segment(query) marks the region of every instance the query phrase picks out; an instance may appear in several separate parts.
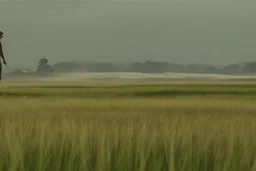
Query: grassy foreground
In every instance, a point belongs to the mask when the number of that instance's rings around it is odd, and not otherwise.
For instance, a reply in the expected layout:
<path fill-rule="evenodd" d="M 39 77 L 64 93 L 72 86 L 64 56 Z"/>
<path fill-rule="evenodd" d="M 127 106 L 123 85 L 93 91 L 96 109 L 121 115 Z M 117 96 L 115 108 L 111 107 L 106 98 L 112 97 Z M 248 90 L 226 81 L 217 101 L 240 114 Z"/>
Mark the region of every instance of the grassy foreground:
<path fill-rule="evenodd" d="M 111 85 L 77 86 L 71 85 L 25 86 L 0 86 L 0 171 L 166 171 L 256 171 L 256 115 L 256 86 L 249 84 L 229 84 L 218 85 L 208 84 L 192 85 L 142 84 L 140 85 Z"/>

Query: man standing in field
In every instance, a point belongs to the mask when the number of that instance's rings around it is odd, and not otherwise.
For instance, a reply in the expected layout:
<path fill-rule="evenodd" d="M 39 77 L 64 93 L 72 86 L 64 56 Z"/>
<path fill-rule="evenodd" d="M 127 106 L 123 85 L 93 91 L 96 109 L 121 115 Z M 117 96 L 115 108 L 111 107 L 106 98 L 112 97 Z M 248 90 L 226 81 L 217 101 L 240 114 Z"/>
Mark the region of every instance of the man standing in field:
<path fill-rule="evenodd" d="M 3 33 L 4 32 L 0 31 L 0 56 L 2 59 L 0 62 L 0 82 L 2 78 L 2 61 L 3 60 L 3 64 L 7 65 L 4 55 L 2 47 L 1 39 L 3 38 Z"/>

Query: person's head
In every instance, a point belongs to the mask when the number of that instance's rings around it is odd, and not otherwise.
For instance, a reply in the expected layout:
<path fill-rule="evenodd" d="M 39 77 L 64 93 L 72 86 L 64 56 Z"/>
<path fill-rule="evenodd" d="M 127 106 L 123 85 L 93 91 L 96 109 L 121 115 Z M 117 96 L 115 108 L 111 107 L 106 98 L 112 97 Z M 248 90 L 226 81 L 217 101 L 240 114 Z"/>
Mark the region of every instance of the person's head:
<path fill-rule="evenodd" d="M 1 31 L 0 31 L 0 38 L 1 40 L 3 36 L 3 32 Z"/>

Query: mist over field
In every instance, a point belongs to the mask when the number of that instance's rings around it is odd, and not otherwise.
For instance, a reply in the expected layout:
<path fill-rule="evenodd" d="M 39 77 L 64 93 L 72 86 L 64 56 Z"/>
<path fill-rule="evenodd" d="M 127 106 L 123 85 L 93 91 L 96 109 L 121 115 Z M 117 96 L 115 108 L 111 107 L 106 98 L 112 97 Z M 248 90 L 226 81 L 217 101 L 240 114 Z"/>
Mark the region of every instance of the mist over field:
<path fill-rule="evenodd" d="M 239 0 L 229 1 L 186 1 L 180 0 L 172 1 L 156 0 L 152 1 L 140 0 L 135 1 L 121 0 L 116 0 L 64 1 L 60 0 L 56 1 L 36 1 L 28 0 L 24 1 L 14 0 L 0 0 L 0 29 L 5 33 L 3 41 L 4 51 L 10 67 L 26 67 L 35 68 L 40 57 L 47 57 L 51 63 L 56 63 L 64 61 L 87 61 L 121 63 L 130 62 L 137 62 L 149 60 L 165 61 L 185 64 L 194 63 L 212 64 L 218 66 L 230 63 L 248 62 L 254 60 L 256 55 L 256 2 L 249 0 L 237 1 Z"/>

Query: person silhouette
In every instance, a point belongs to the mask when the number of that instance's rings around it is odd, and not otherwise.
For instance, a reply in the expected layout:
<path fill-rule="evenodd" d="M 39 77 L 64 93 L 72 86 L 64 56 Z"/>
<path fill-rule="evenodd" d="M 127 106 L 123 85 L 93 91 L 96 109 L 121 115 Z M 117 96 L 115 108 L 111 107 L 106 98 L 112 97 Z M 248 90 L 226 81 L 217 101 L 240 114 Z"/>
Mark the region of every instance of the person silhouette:
<path fill-rule="evenodd" d="M 4 55 L 2 45 L 1 40 L 3 37 L 3 33 L 4 32 L 0 31 L 0 56 L 2 59 L 0 62 L 0 81 L 2 78 L 2 61 L 3 60 L 3 64 L 7 65 Z"/>

